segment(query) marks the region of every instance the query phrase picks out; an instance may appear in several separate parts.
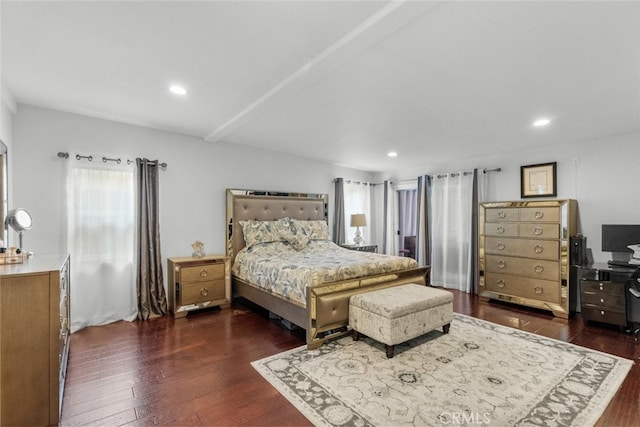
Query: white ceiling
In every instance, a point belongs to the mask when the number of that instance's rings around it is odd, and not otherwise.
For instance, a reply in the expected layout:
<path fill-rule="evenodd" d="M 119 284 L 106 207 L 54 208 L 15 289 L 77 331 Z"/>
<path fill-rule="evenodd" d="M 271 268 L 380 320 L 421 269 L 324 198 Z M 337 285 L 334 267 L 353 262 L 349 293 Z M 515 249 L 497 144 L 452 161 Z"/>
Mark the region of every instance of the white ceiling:
<path fill-rule="evenodd" d="M 418 1 L 396 2 L 374 1 L 167 1 L 125 2 L 63 1 L 1 1 L 2 78 L 17 102 L 198 136 L 212 143 L 232 143 L 291 153 L 371 171 L 386 171 L 452 161 L 457 156 L 479 157 L 485 154 L 640 132 L 640 2 L 520 1 Z M 186 86 L 189 95 L 179 98 L 167 91 L 172 82 Z M 542 115 L 554 120 L 548 128 L 533 128 L 531 122 Z M 392 149 L 399 153 L 394 160 L 385 155 Z"/>

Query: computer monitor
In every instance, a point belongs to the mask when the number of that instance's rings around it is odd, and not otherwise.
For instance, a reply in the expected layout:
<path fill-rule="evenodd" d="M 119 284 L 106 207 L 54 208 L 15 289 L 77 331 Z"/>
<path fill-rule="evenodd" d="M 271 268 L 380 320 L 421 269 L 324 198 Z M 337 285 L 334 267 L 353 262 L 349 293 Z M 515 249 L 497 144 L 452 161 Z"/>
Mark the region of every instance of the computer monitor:
<path fill-rule="evenodd" d="M 605 224 L 602 224 L 602 252 L 612 252 L 612 259 L 614 260 L 629 261 L 632 251 L 626 247 L 632 244 L 640 244 L 640 225 Z"/>

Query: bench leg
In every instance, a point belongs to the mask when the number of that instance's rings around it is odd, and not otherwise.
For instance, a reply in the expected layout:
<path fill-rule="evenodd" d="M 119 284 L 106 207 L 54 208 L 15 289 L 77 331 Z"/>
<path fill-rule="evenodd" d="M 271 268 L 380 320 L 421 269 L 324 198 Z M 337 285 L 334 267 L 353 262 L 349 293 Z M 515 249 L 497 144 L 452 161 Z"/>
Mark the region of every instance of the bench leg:
<path fill-rule="evenodd" d="M 360 337 L 360 335 L 358 331 L 354 330 L 352 330 L 352 335 L 353 341 L 359 341 Z"/>
<path fill-rule="evenodd" d="M 393 358 L 394 355 L 395 345 L 386 345 L 385 343 L 385 347 L 386 353 L 387 358 Z"/>
<path fill-rule="evenodd" d="M 443 326 L 443 332 L 444 334 L 448 334 L 449 333 L 450 325 L 451 324 L 447 324 Z"/>

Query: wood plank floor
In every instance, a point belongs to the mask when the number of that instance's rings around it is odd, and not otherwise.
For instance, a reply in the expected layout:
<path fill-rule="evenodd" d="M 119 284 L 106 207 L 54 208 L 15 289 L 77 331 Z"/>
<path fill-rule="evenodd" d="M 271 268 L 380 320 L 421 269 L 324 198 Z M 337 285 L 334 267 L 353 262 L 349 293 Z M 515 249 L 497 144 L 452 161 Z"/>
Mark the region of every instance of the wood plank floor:
<path fill-rule="evenodd" d="M 61 425 L 119 426 L 123 425 L 222 426 L 291 426 L 311 425 L 306 419 L 250 366 L 249 362 L 305 344 L 301 330 L 292 332 L 283 328 L 277 321 L 268 319 L 267 313 L 245 301 L 235 301 L 231 309 L 221 310 L 216 309 L 190 314 L 187 318 L 175 320 L 169 316 L 144 322 L 119 322 L 104 326 L 86 328 L 72 335 L 68 368 L 62 410 Z M 640 422 L 640 369 L 637 364 L 640 354 L 640 343 L 636 345 L 633 337 L 614 327 L 587 324 L 578 316 L 568 320 L 555 318 L 549 313 L 493 302 L 483 302 L 473 295 L 455 292 L 454 308 L 456 312 L 609 353 L 637 361 L 598 424 L 604 426 L 637 426 Z"/>

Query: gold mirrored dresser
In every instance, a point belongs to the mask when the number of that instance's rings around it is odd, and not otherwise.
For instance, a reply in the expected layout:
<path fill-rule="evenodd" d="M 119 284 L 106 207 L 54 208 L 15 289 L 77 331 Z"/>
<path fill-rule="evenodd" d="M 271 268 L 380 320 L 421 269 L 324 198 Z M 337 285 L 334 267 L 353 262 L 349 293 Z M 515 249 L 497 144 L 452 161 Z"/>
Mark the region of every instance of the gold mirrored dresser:
<path fill-rule="evenodd" d="M 495 299 L 550 311 L 556 316 L 568 318 L 573 308 L 576 290 L 570 289 L 569 246 L 569 237 L 576 234 L 576 221 L 577 201 L 570 199 L 553 200 L 491 202 L 481 204 L 479 211 L 479 296 L 484 300 Z"/>

